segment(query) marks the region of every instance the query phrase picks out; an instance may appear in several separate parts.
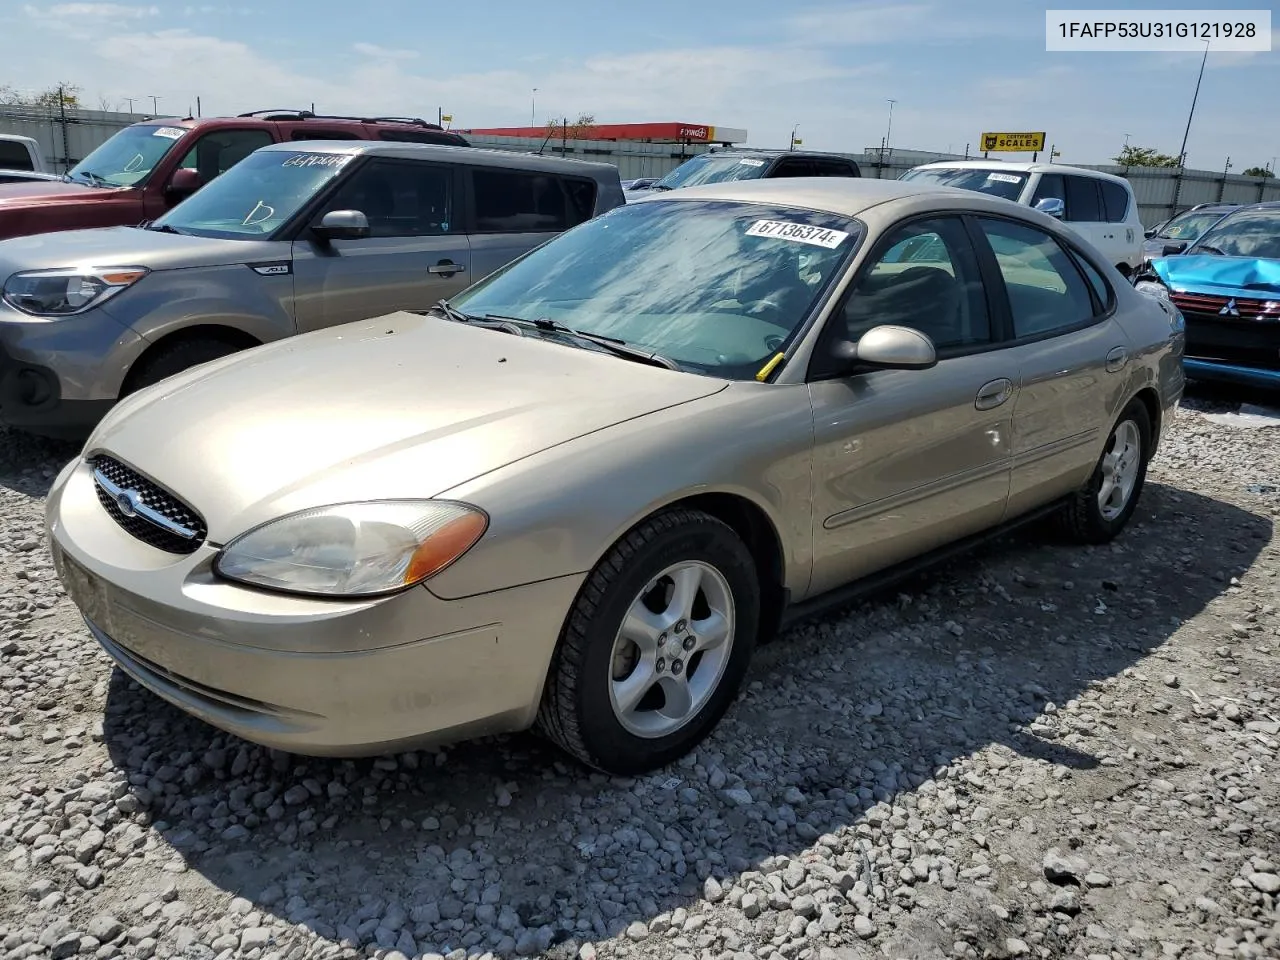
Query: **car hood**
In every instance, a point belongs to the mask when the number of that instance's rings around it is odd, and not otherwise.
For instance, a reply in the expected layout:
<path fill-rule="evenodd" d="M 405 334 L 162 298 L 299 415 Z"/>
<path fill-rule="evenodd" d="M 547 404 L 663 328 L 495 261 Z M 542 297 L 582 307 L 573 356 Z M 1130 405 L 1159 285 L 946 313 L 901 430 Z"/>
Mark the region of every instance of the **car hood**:
<path fill-rule="evenodd" d="M 206 519 L 210 543 L 221 544 L 259 523 L 296 510 L 354 500 L 434 497 L 489 471 L 611 425 L 718 393 L 728 382 L 636 363 L 602 353 L 410 313 L 398 313 L 283 340 L 195 368 L 130 397 L 108 414 L 85 446 L 86 457 L 102 451 L 122 460 L 186 501 Z"/>
<path fill-rule="evenodd" d="M 1245 297 L 1280 293 L 1280 260 L 1225 257 L 1217 255 L 1185 255 L 1162 258 L 1152 262 L 1152 267 L 1167 287 L 1175 291 L 1198 291 Z"/>
<path fill-rule="evenodd" d="M 9 208 L 17 206 L 30 206 L 65 201 L 75 201 L 91 193 L 101 193 L 105 188 L 53 179 L 0 184 L 0 213 Z"/>
<path fill-rule="evenodd" d="M 179 235 L 134 227 L 119 226 L 45 233 L 0 240 L 0 282 L 14 272 L 75 266 L 142 266 L 157 270 L 241 263 L 255 259 L 287 256 L 288 245 L 277 242 L 260 240 L 237 240 Z"/>

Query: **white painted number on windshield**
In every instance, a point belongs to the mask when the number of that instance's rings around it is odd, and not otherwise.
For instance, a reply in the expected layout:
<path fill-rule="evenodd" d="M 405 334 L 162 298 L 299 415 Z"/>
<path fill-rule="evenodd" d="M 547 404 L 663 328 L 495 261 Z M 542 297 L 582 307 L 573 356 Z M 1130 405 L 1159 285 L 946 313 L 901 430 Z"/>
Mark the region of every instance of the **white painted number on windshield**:
<path fill-rule="evenodd" d="M 767 220 L 759 220 L 754 222 L 745 233 L 749 236 L 783 239 L 833 249 L 837 247 L 847 239 L 849 234 L 845 232 L 797 223 Z"/>
<path fill-rule="evenodd" d="M 765 165 L 764 161 L 751 158 L 744 158 L 739 160 L 739 164 L 754 167 L 761 167 Z"/>
<path fill-rule="evenodd" d="M 153 131 L 152 135 L 169 139 L 179 139 L 184 136 L 186 132 L 183 128 L 167 127 L 160 127 Z"/>
<path fill-rule="evenodd" d="M 315 154 L 300 154 L 291 156 L 282 163 L 282 167 L 342 167 L 352 159 L 351 155 Z"/>
<path fill-rule="evenodd" d="M 1018 176 L 996 172 L 988 173 L 987 180 L 1008 183 L 1020 183 L 1020 179 Z"/>

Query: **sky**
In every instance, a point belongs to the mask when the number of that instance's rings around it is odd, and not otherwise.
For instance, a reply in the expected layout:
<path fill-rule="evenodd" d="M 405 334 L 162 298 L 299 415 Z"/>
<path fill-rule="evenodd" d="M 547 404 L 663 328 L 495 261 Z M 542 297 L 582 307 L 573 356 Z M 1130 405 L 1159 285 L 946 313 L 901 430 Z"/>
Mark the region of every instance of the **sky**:
<path fill-rule="evenodd" d="M 962 153 L 984 131 L 1045 131 L 1064 163 L 1107 163 L 1125 143 L 1178 153 L 1202 56 L 1198 53 L 1046 53 L 1044 4 L 1023 0 L 899 0 L 887 3 L 757 0 L 640 0 L 632 5 L 585 0 L 362 0 L 261 0 L 256 3 L 40 3 L 0 0 L 0 83 L 35 91 L 64 81 L 81 86 L 84 105 L 147 111 L 157 95 L 161 113 L 184 114 L 200 99 L 204 116 L 315 104 L 318 112 L 436 117 L 438 108 L 453 116 L 455 127 L 510 126 L 587 113 L 600 122 L 676 121 L 747 129 L 752 147 L 786 146 L 793 127 L 806 148 L 856 153 L 887 136 L 892 98 L 892 147 Z M 1269 53 L 1210 53 L 1188 143 L 1188 167 L 1221 170 L 1229 157 L 1235 173 L 1280 156 L 1280 28 Z M 1202 9 L 1213 4 L 1130 1 L 1124 8 Z"/>

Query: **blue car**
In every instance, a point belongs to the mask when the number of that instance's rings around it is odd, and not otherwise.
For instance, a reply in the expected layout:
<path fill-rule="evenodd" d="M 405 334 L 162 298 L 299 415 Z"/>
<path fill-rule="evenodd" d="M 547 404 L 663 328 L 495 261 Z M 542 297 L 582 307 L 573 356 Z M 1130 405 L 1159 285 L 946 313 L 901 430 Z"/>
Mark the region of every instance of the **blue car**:
<path fill-rule="evenodd" d="M 1224 382 L 1267 389 L 1280 389 L 1280 201 L 1245 205 L 1226 215 L 1179 254 L 1153 260 L 1134 284 L 1140 292 L 1171 302 L 1183 314 L 1186 324 L 1184 371 L 1192 379 Z"/>

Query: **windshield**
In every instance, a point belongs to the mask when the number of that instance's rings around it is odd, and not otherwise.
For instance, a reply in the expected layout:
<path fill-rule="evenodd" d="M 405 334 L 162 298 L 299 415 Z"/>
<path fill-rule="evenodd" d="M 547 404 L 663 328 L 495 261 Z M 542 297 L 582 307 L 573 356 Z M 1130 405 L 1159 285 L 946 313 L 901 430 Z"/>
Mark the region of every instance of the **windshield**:
<path fill-rule="evenodd" d="M 753 379 L 764 363 L 788 343 L 855 247 L 862 228 L 849 218 L 806 210 L 735 202 L 655 200 L 623 206 L 567 232 L 455 298 L 451 306 L 473 317 L 494 315 L 531 321 L 545 319 L 585 332 L 618 339 L 634 347 L 670 358 L 686 371 L 733 379 Z"/>
<path fill-rule="evenodd" d="M 1156 234 L 1156 238 L 1167 240 L 1193 240 L 1201 235 L 1218 220 L 1224 216 L 1225 210 L 1216 212 L 1196 212 L 1183 214 L 1168 221 Z"/>
<path fill-rule="evenodd" d="M 966 168 L 919 168 L 907 172 L 900 179 L 904 181 L 925 182 L 943 186 L 958 188 L 995 196 L 1014 201 L 1018 200 L 1028 179 L 1025 173 L 997 170 Z"/>
<path fill-rule="evenodd" d="M 153 228 L 168 227 L 185 234 L 236 239 L 266 237 L 288 221 L 352 159 L 352 155 L 268 150 L 251 154 L 154 222 Z"/>
<path fill-rule="evenodd" d="M 188 132 L 185 128 L 176 126 L 146 125 L 134 125 L 121 130 L 93 151 L 70 170 L 68 176 L 74 180 L 98 186 L 125 187 L 140 184 L 148 178 L 154 168 Z"/>
<path fill-rule="evenodd" d="M 673 189 L 708 184 L 759 178 L 767 171 L 768 161 L 760 158 L 705 154 L 692 158 L 657 181 L 653 187 Z"/>
<path fill-rule="evenodd" d="M 1260 209 L 1230 214 L 1201 237 L 1187 252 L 1202 254 L 1216 254 L 1231 257 L 1280 260 L 1280 209 Z"/>

